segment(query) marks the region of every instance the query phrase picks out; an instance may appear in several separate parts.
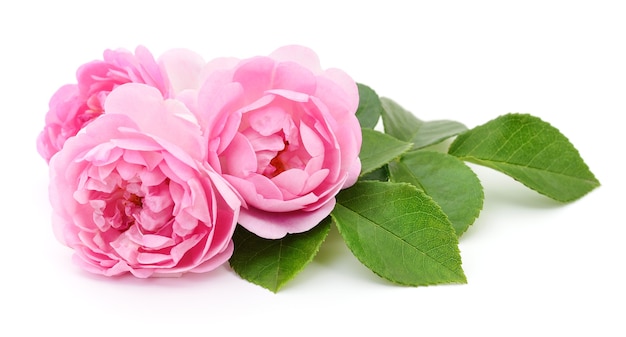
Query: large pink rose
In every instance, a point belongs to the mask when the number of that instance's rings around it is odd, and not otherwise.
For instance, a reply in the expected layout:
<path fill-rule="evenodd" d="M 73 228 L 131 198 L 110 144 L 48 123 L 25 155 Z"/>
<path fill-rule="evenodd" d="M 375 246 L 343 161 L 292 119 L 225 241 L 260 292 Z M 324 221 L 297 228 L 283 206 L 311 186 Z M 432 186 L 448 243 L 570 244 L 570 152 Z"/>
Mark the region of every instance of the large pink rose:
<path fill-rule="evenodd" d="M 127 83 L 141 83 L 149 85 L 158 89 L 164 97 L 172 97 L 180 91 L 190 87 L 196 89 L 199 84 L 200 71 L 204 66 L 204 62 L 201 57 L 191 51 L 180 49 L 168 51 L 161 56 L 157 62 L 149 51 L 144 46 L 138 46 L 134 54 L 124 49 L 104 51 L 103 60 L 92 61 L 81 66 L 77 71 L 77 84 L 70 84 L 63 86 L 54 94 L 49 103 L 49 109 L 45 118 L 45 126 L 37 141 L 37 149 L 41 156 L 47 161 L 62 148 L 67 139 L 77 134 L 82 128 L 104 112 L 103 108 L 108 94 L 119 85 Z"/>
<path fill-rule="evenodd" d="M 316 54 L 309 49 L 298 46 L 289 46 L 278 49 L 267 57 L 256 57 L 243 60 L 223 59 L 208 63 L 212 71 L 192 105 L 208 139 L 210 161 L 243 197 L 244 203 L 239 220 L 240 224 L 257 235 L 267 238 L 280 238 L 287 234 L 307 231 L 324 219 L 334 207 L 336 193 L 356 182 L 360 169 L 361 128 L 355 114 L 359 99 L 357 87 L 353 79 L 338 69 L 322 69 Z"/>
<path fill-rule="evenodd" d="M 68 140 L 63 148 L 50 160 L 50 198 L 53 209 L 53 225 L 57 239 L 74 250 L 74 260 L 88 271 L 109 276 L 130 272 L 138 277 L 177 275 L 186 272 L 203 272 L 211 270 L 227 261 L 233 252 L 232 236 L 239 212 L 240 198 L 222 177 L 206 164 L 207 148 L 199 126 L 190 119 L 190 113 L 182 103 L 171 99 L 164 100 L 158 89 L 142 84 L 124 84 L 113 90 L 103 106 L 106 113 L 88 125 L 84 130 Z"/>

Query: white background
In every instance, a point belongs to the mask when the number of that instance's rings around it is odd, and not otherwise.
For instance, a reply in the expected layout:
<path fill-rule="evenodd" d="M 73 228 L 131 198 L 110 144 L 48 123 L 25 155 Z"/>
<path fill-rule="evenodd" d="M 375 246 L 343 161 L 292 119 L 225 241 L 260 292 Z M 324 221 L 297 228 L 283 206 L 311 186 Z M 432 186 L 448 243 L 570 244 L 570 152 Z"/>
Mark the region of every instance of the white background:
<path fill-rule="evenodd" d="M 36 3 L 5 1 L 0 5 L 0 127 L 1 145 L 0 234 L 0 336 L 32 335 L 40 330 L 46 335 L 79 336 L 301 335 L 540 336 L 624 336 L 625 295 L 624 282 L 626 223 L 624 215 L 623 150 L 623 116 L 626 111 L 626 12 L 617 1 L 458 1 L 416 2 L 406 1 L 196 1 L 106 1 L 43 1 Z M 369 85 L 381 95 L 392 98 L 424 120 L 453 119 L 474 127 L 507 112 L 528 112 L 558 127 L 576 147 L 603 185 L 573 204 L 561 205 L 531 191 L 497 172 L 475 167 L 485 187 L 485 205 L 480 217 L 459 242 L 468 284 L 411 288 L 392 285 L 378 278 L 353 257 L 335 230 L 311 264 L 276 295 L 241 279 L 225 267 L 204 275 L 189 275 L 176 279 L 99 278 L 85 273 L 71 263 L 71 251 L 57 242 L 51 233 L 47 165 L 36 153 L 35 140 L 43 125 L 49 97 L 62 84 L 75 82 L 76 67 L 101 56 L 104 49 L 145 45 L 157 56 L 168 48 L 183 47 L 197 51 L 205 57 L 263 55 L 284 44 L 308 45 L 318 53 L 324 67 L 341 67 L 357 81 Z"/>

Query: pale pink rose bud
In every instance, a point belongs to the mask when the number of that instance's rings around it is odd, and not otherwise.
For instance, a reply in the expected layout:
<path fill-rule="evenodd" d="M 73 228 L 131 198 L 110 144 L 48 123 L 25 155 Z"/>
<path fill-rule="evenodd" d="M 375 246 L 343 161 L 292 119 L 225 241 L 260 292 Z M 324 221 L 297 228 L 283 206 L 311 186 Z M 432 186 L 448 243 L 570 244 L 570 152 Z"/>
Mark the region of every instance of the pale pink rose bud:
<path fill-rule="evenodd" d="M 206 164 L 207 148 L 198 125 L 188 120 L 189 111 L 181 102 L 171 99 L 164 99 L 158 89 L 144 84 L 132 84 L 120 85 L 110 93 L 104 105 L 106 113 L 85 127 L 84 131 L 69 139 L 60 151 L 50 160 L 50 199 L 53 210 L 53 226 L 57 239 L 74 250 L 74 260 L 83 268 L 94 273 L 111 276 L 129 272 L 138 277 L 163 276 L 177 276 L 186 272 L 205 272 L 220 266 L 229 259 L 233 251 L 232 237 L 239 213 L 240 198 L 220 175 Z"/>
<path fill-rule="evenodd" d="M 279 49 L 267 57 L 258 57 L 242 60 L 223 59 L 207 64 L 212 70 L 199 93 L 193 108 L 208 140 L 209 148 L 209 162 L 233 185 L 245 202 L 238 222 L 247 229 L 263 238 L 281 238 L 287 234 L 307 231 L 324 219 L 334 207 L 336 193 L 356 182 L 360 169 L 361 128 L 355 115 L 359 99 L 356 82 L 339 69 L 322 69 L 316 54 L 309 49 L 299 46 L 288 46 Z"/>
<path fill-rule="evenodd" d="M 138 46 L 134 54 L 124 49 L 106 50 L 103 55 L 103 60 L 92 61 L 82 65 L 77 71 L 77 84 L 72 84 L 61 87 L 53 96 L 49 103 L 49 109 L 45 118 L 45 125 L 37 140 L 37 149 L 41 156 L 47 161 L 62 148 L 66 140 L 75 135 L 85 126 L 103 113 L 105 101 L 109 93 L 118 86 L 127 83 L 143 83 L 158 89 L 165 98 L 174 97 L 178 92 L 191 87 L 195 89 L 199 86 L 199 71 L 204 67 L 205 63 L 199 55 L 187 50 L 174 50 L 164 53 L 158 63 L 149 51 L 143 46 Z"/>

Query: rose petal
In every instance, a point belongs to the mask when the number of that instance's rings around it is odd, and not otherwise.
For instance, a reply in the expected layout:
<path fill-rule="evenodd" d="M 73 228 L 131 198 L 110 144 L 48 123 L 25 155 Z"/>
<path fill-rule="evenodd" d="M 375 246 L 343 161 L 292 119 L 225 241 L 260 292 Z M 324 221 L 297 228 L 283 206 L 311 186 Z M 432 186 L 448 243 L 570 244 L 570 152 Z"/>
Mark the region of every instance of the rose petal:
<path fill-rule="evenodd" d="M 130 117 L 141 131 L 161 138 L 183 149 L 189 150 L 189 154 L 197 158 L 203 158 L 204 154 L 203 142 L 200 129 L 197 125 L 176 115 L 190 115 L 191 113 L 181 102 L 169 101 L 164 101 L 160 92 L 154 88 L 143 84 L 129 83 L 118 87 L 110 93 L 105 103 L 105 111 L 109 114 L 122 114 Z M 176 132 L 170 132 L 173 128 Z"/>
<path fill-rule="evenodd" d="M 130 180 L 138 175 L 138 174 L 142 169 L 143 167 L 139 165 L 130 163 L 123 161 L 118 161 L 116 167 L 116 169 L 120 176 L 123 180 Z"/>
<path fill-rule="evenodd" d="M 206 193 L 201 183 L 196 179 L 191 179 L 187 181 L 187 183 L 190 189 L 190 193 L 192 201 L 191 206 L 185 210 L 196 219 L 203 222 L 207 223 L 211 223 L 211 215 L 207 206 L 212 204 L 207 201 Z"/>
<path fill-rule="evenodd" d="M 310 99 L 310 95 L 305 93 L 301 93 L 296 91 L 284 89 L 272 89 L 265 92 L 268 94 L 273 94 L 287 99 L 291 101 L 298 102 L 306 102 Z"/>
<path fill-rule="evenodd" d="M 252 111 L 247 113 L 246 116 L 251 127 L 253 129 L 263 136 L 269 136 L 281 130 L 287 117 L 286 113 L 282 108 L 274 106 L 264 107 L 264 108 Z"/>
<path fill-rule="evenodd" d="M 248 100 L 255 99 L 262 96 L 265 91 L 271 88 L 269 84 L 271 84 L 275 66 L 275 62 L 271 58 L 265 57 L 255 57 L 240 62 L 237 66 L 231 81 L 240 83 L 243 88 L 243 92 Z"/>
<path fill-rule="evenodd" d="M 140 252 L 137 256 L 137 262 L 142 264 L 149 265 L 155 265 L 162 264 L 165 262 L 169 262 L 173 259 L 170 255 L 164 254 L 144 252 Z"/>
<path fill-rule="evenodd" d="M 334 198 L 318 209 L 312 212 L 300 211 L 278 213 L 272 212 L 265 212 L 255 208 L 242 209 L 239 218 L 239 222 L 243 227 L 261 237 L 269 239 L 279 239 L 290 233 L 299 233 L 304 232 L 314 227 L 330 214 L 335 205 Z"/>
<path fill-rule="evenodd" d="M 232 241 L 233 240 L 229 240 L 227 245 L 225 249 L 214 255 L 212 255 L 210 259 L 208 259 L 189 271 L 195 273 L 202 273 L 210 271 L 215 269 L 228 261 L 232 255 L 234 250 L 234 245 Z"/>
<path fill-rule="evenodd" d="M 264 151 L 267 151 L 275 153 L 272 157 L 279 151 L 283 150 L 285 147 L 285 143 L 283 138 L 279 135 L 275 134 L 271 134 L 267 136 L 263 136 L 252 128 L 248 128 L 244 132 L 240 133 L 245 136 L 255 152 Z"/>
<path fill-rule="evenodd" d="M 324 144 L 317 134 L 313 131 L 310 127 L 303 123 L 300 123 L 300 136 L 302 140 L 302 144 L 303 144 L 306 150 L 310 155 L 311 157 L 315 157 L 322 156 L 325 151 Z"/>
<path fill-rule="evenodd" d="M 197 245 L 200 240 L 202 239 L 202 235 L 194 235 L 186 238 L 181 242 L 177 245 L 172 248 L 170 253 L 174 263 L 178 263 L 190 249 Z"/>
<path fill-rule="evenodd" d="M 342 187 L 342 189 L 348 188 L 349 187 L 355 184 L 358 179 L 359 176 L 361 171 L 361 162 L 359 158 L 357 158 L 351 167 L 348 172 L 347 178 L 345 182 Z"/>
<path fill-rule="evenodd" d="M 159 169 L 149 171 L 147 170 L 142 171 L 139 173 L 139 177 L 141 181 L 144 186 L 155 186 L 159 185 L 164 182 L 167 178 Z"/>
<path fill-rule="evenodd" d="M 287 45 L 279 48 L 273 52 L 269 56 L 273 59 L 280 61 L 290 61 L 295 62 L 309 69 L 316 74 L 322 71 L 320 65 L 320 61 L 318 55 L 311 49 L 303 46 L 295 45 Z"/>
<path fill-rule="evenodd" d="M 221 163 L 223 171 L 228 174 L 241 177 L 245 177 L 252 173 L 257 171 L 257 164 L 254 150 L 246 137 L 238 133 L 235 136 L 229 146 L 222 154 L 222 158 Z"/>
<path fill-rule="evenodd" d="M 324 169 L 317 171 L 310 175 L 306 182 L 306 183 L 301 192 L 301 194 L 305 194 L 309 193 L 315 189 L 325 180 L 328 175 L 329 171 L 328 169 Z"/>
<path fill-rule="evenodd" d="M 206 64 L 202 56 L 190 50 L 181 48 L 168 50 L 159 57 L 158 62 L 159 66 L 169 79 L 171 87 L 173 91 L 172 96 L 176 96 L 176 94 L 186 89 L 198 89 L 204 79 L 201 75 Z"/>
<path fill-rule="evenodd" d="M 272 89 L 284 89 L 295 93 L 310 94 L 314 94 L 317 86 L 315 75 L 308 69 L 297 63 L 287 61 L 289 62 L 280 62 L 276 64 L 272 85 Z"/>
<path fill-rule="evenodd" d="M 292 199 L 300 195 L 302 191 L 309 176 L 305 171 L 298 169 L 291 169 L 283 172 L 271 179 L 274 184 L 283 192 L 283 199 L 286 200 Z"/>

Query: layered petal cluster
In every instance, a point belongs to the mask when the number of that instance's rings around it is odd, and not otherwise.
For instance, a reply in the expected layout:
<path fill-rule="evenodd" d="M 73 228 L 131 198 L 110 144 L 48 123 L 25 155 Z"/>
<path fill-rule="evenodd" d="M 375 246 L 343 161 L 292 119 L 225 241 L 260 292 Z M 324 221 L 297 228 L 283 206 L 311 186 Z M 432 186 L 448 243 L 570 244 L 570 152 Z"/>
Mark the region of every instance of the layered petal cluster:
<path fill-rule="evenodd" d="M 106 50 L 102 61 L 87 62 L 77 70 L 77 83 L 63 86 L 51 98 L 44 128 L 37 140 L 37 150 L 50 166 L 50 199 L 53 210 L 53 226 L 57 239 L 74 250 L 74 260 L 87 271 L 109 276 L 130 273 L 138 277 L 177 275 L 187 272 L 207 272 L 228 261 L 234 250 L 232 237 L 237 223 L 262 238 L 277 239 L 289 234 L 305 232 L 320 223 L 334 209 L 337 192 L 354 184 L 360 172 L 361 129 L 356 115 L 359 99 L 356 82 L 341 70 L 321 68 L 317 55 L 310 49 L 299 46 L 285 46 L 268 55 L 243 59 L 221 58 L 206 62 L 201 56 L 187 49 L 171 49 L 155 59 L 147 49 L 140 46 L 133 53 L 123 50 Z"/>
<path fill-rule="evenodd" d="M 329 214 L 335 205 L 335 197 L 338 192 L 354 183 L 360 171 L 359 153 L 361 144 L 361 128 L 355 115 L 359 99 L 356 82 L 339 69 L 322 69 L 317 55 L 310 49 L 299 46 L 286 46 L 269 55 L 240 60 L 222 59 L 209 63 L 211 70 L 199 92 L 193 108 L 206 136 L 209 147 L 209 161 L 235 188 L 245 202 L 238 221 L 241 225 L 261 237 L 273 239 L 282 237 L 289 233 L 304 232 L 315 226 Z"/>
<path fill-rule="evenodd" d="M 74 259 L 88 271 L 109 276 L 130 273 L 138 277 L 177 275 L 187 272 L 203 272 L 211 270 L 227 261 L 233 252 L 232 235 L 239 215 L 240 198 L 223 178 L 207 164 L 207 147 L 198 124 L 189 120 L 189 111 L 181 102 L 165 98 L 157 88 L 144 84 L 129 83 L 118 86 L 109 93 L 103 107 L 107 112 L 87 125 L 84 130 L 68 140 L 61 150 L 50 161 L 50 198 L 53 208 L 53 228 L 58 239 L 74 250 Z"/>
<path fill-rule="evenodd" d="M 123 49 L 104 51 L 103 60 L 91 61 L 79 67 L 76 74 L 77 83 L 65 85 L 58 89 L 49 102 L 49 109 L 45 118 L 45 126 L 38 138 L 37 147 L 39 154 L 47 161 L 62 148 L 68 138 L 74 136 L 84 127 L 104 112 L 105 101 L 109 93 L 118 86 L 127 83 L 143 83 L 158 89 L 164 97 L 174 97 L 176 93 L 190 87 L 198 87 L 200 72 L 205 62 L 199 55 L 187 50 L 172 50 L 163 54 L 157 62 L 149 50 L 142 46 L 138 46 L 134 53 Z"/>

